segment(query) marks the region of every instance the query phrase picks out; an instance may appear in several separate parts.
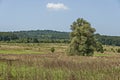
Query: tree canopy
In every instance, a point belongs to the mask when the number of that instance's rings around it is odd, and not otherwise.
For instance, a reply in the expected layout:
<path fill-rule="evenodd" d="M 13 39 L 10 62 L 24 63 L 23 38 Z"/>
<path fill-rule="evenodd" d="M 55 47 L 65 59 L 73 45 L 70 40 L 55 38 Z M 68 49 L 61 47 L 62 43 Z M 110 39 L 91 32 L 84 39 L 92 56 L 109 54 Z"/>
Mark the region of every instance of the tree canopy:
<path fill-rule="evenodd" d="M 79 18 L 74 22 L 73 23 L 71 26 L 71 28 L 72 32 L 70 33 L 71 41 L 70 45 L 69 46 L 69 52 L 68 50 L 69 55 L 81 55 L 85 56 L 86 54 L 86 56 L 93 55 L 95 49 L 100 50 L 102 50 L 97 48 L 102 48 L 100 44 L 98 45 L 97 45 L 99 42 L 98 43 L 94 36 L 94 32 L 97 31 L 95 29 L 91 27 L 91 24 L 82 18 Z"/>

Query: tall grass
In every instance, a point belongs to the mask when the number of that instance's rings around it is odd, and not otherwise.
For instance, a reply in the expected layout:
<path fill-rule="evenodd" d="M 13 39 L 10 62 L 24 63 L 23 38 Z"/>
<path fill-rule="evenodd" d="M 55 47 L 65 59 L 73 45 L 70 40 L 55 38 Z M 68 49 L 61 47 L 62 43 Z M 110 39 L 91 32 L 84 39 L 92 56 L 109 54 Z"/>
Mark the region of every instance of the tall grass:
<path fill-rule="evenodd" d="M 62 44 L 58 43 L 60 44 L 56 43 L 25 43 L 27 44 L 23 43 L 0 43 L 0 54 L 40 54 L 51 53 L 51 48 L 54 47 L 56 49 L 55 52 L 59 53 L 63 52 L 61 53 L 65 52 L 66 49 L 68 44 L 66 44 L 60 43 Z"/>
<path fill-rule="evenodd" d="M 120 55 L 116 56 L 98 57 L 79 57 L 77 56 L 73 57 L 69 57 L 61 54 L 57 55 L 49 54 L 46 54 L 42 55 L 33 55 L 35 56 L 27 55 L 20 55 L 20 58 L 19 55 L 13 55 L 11 56 L 18 57 L 15 59 L 10 59 L 11 55 L 9 55 L 7 55 L 7 58 L 3 57 L 3 56 L 1 57 L 0 72 L 0 79 L 3 80 L 119 80 L 120 78 Z"/>
<path fill-rule="evenodd" d="M 22 44 L 14 43 L 1 43 L 0 46 L 0 80 L 120 80 L 120 54 L 117 54 L 117 49 L 118 51 L 119 47 L 111 46 L 104 46 L 105 52 L 106 53 L 101 54 L 96 52 L 94 56 L 92 57 L 70 56 L 65 55 L 65 50 L 67 49 L 67 45 L 69 44 L 56 44 L 49 43 L 43 44 L 45 43 L 39 44 L 31 44 L 33 43 L 26 44 L 20 43 Z M 53 47 L 55 48 L 55 52 L 53 53 L 52 54 L 50 49 Z"/>

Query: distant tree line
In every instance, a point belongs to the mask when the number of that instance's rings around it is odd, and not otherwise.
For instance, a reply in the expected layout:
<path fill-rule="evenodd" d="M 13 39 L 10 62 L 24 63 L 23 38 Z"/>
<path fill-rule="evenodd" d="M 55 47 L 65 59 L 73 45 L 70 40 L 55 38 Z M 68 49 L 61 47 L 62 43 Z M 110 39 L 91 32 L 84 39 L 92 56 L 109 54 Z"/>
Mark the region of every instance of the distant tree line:
<path fill-rule="evenodd" d="M 17 40 L 19 37 L 15 34 L 11 32 L 0 32 L 0 41 L 6 41 Z"/>
<path fill-rule="evenodd" d="M 7 42 L 22 43 L 69 43 L 70 41 L 70 39 L 69 32 L 63 32 L 48 30 L 32 30 L 30 31 L 23 31 L 7 32 L 0 32 L 0 42 Z M 104 45 L 111 45 L 120 46 L 120 36 L 109 36 L 97 34 L 95 34 L 96 39 Z"/>
<path fill-rule="evenodd" d="M 9 32 L 0 32 L 0 41 L 3 42 L 7 42 L 22 43 L 68 43 L 69 41 L 69 33 L 67 32 L 63 32 L 48 30 L 34 30 L 36 31 L 32 30 L 30 31 L 23 31 Z"/>
<path fill-rule="evenodd" d="M 120 46 L 120 36 L 109 36 L 97 34 L 95 35 L 99 42 L 100 42 L 105 45 L 111 45 L 116 46 Z"/>

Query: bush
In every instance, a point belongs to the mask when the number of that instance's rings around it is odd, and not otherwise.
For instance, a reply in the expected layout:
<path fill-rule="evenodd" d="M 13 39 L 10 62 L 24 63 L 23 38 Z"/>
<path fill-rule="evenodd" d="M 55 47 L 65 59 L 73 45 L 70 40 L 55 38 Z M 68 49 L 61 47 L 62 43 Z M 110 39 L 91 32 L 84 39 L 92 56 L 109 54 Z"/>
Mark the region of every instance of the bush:
<path fill-rule="evenodd" d="M 119 53 L 120 53 L 120 48 L 116 51 Z"/>
<path fill-rule="evenodd" d="M 53 53 L 55 52 L 55 48 L 53 46 L 51 49 L 52 54 Z"/>
<path fill-rule="evenodd" d="M 110 49 L 112 50 L 110 51 L 115 52 L 113 48 Z"/>
<path fill-rule="evenodd" d="M 107 49 L 104 49 L 104 51 L 107 51 Z"/>

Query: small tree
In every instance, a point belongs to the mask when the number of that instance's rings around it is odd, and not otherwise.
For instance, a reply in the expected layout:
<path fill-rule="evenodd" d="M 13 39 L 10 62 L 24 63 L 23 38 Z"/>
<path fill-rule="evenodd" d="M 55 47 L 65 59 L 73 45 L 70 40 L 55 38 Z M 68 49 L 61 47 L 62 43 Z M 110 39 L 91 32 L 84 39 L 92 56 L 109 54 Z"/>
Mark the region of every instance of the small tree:
<path fill-rule="evenodd" d="M 84 55 L 89 56 L 93 55 L 95 48 L 96 50 L 97 42 L 94 36 L 95 29 L 91 27 L 90 23 L 85 20 L 81 18 L 79 18 L 74 22 L 73 23 L 71 26 L 71 28 L 72 32 L 70 33 L 71 41 L 70 45 L 69 46 L 68 54 L 71 55 L 79 55 L 86 56 Z"/>
<path fill-rule="evenodd" d="M 55 52 L 55 48 L 53 46 L 51 49 L 52 54 L 53 53 Z"/>

